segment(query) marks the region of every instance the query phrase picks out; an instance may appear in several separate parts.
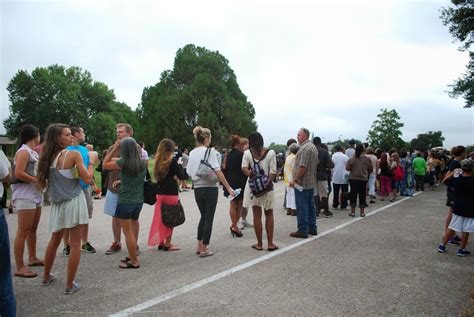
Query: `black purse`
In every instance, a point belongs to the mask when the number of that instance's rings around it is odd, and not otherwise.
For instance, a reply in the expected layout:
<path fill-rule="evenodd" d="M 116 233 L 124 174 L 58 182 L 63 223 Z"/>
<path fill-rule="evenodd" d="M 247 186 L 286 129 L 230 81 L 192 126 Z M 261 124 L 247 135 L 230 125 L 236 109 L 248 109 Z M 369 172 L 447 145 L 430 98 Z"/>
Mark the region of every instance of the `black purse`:
<path fill-rule="evenodd" d="M 155 183 L 151 181 L 145 181 L 144 184 L 144 201 L 146 204 L 153 205 L 156 203 L 156 195 L 158 194 L 159 188 L 159 184 Z"/>
<path fill-rule="evenodd" d="M 178 204 L 174 205 L 162 204 L 161 207 L 161 211 L 162 221 L 165 226 L 171 228 L 178 226 L 184 223 L 185 221 L 185 215 L 183 207 L 180 201 L 178 201 Z"/>

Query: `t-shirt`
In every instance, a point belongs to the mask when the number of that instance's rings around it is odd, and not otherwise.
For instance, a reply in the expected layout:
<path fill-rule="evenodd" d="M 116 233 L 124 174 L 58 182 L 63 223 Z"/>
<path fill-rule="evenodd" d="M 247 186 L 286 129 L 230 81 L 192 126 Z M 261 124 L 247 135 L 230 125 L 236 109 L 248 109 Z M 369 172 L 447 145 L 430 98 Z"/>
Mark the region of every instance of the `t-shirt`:
<path fill-rule="evenodd" d="M 255 159 L 255 160 L 264 171 L 267 176 L 271 174 L 275 174 L 276 176 L 277 171 L 276 156 L 275 152 L 273 150 L 269 150 L 263 160 L 259 160 Z M 244 152 L 241 167 L 242 168 L 246 167 L 252 169 L 254 165 L 252 155 L 250 151 L 250 149 L 249 149 Z"/>
<path fill-rule="evenodd" d="M 183 169 L 177 162 L 175 158 L 173 158 L 170 164 L 168 172 L 166 176 L 163 180 L 157 182 L 159 185 L 158 194 L 163 195 L 178 195 L 178 184 L 174 177 L 175 175 L 179 179 L 184 179 L 185 177 Z"/>
<path fill-rule="evenodd" d="M 318 155 L 319 163 L 317 167 L 317 181 L 324 181 L 328 179 L 329 173 L 328 175 L 328 170 L 331 166 L 331 158 L 328 151 L 323 148 L 317 148 L 318 152 Z"/>
<path fill-rule="evenodd" d="M 366 157 L 370 159 L 372 166 L 372 174 L 375 173 L 376 173 L 377 157 L 373 154 L 367 154 Z"/>
<path fill-rule="evenodd" d="M 349 148 L 345 151 L 345 155 L 349 158 L 353 157 L 355 154 L 355 149 L 353 148 Z"/>
<path fill-rule="evenodd" d="M 455 170 L 456 169 L 461 168 L 461 164 L 459 160 L 454 159 L 450 161 L 448 165 L 448 171 L 451 172 Z M 448 182 L 447 185 L 447 194 L 453 199 L 454 192 L 454 188 L 452 182 Z"/>
<path fill-rule="evenodd" d="M 334 164 L 332 179 L 334 184 L 346 184 L 347 180 L 346 175 L 348 175 L 348 171 L 346 169 L 348 158 L 346 155 L 341 152 L 337 152 L 332 155 L 332 160 Z"/>
<path fill-rule="evenodd" d="M 141 148 L 141 156 L 142 160 L 148 160 L 149 158 L 148 152 L 145 149 Z"/>
<path fill-rule="evenodd" d="M 143 193 L 145 174 L 145 165 L 142 161 L 142 171 L 132 176 L 124 174 L 123 170 L 120 170 L 120 175 L 121 185 L 119 191 L 118 204 L 125 204 L 144 203 L 144 193 Z M 122 168 L 124 163 L 124 159 L 120 159 L 115 162 Z"/>
<path fill-rule="evenodd" d="M 415 175 L 421 176 L 425 176 L 426 172 L 426 161 L 422 157 L 418 157 L 414 159 L 412 164 Z"/>
<path fill-rule="evenodd" d="M 2 150 L 0 150 L 0 179 L 3 179 L 8 176 L 11 165 L 8 159 Z M 3 196 L 4 188 L 3 189 L 3 184 L 1 181 L 0 184 L 0 196 Z"/>
<path fill-rule="evenodd" d="M 80 152 L 81 155 L 86 169 L 87 169 L 90 161 L 89 158 L 88 154 L 89 150 L 85 147 L 81 145 L 78 145 L 74 146 L 69 146 L 68 145 L 67 150 L 75 150 L 79 152 Z M 80 183 L 82 188 L 85 189 L 87 189 L 91 186 L 88 184 L 84 183 L 82 179 L 80 179 Z"/>
<path fill-rule="evenodd" d="M 470 176 L 461 176 L 453 178 L 452 184 L 454 188 L 455 204 L 453 209 L 453 213 L 459 216 L 471 218 L 474 218 L 474 177 Z"/>
<path fill-rule="evenodd" d="M 372 164 L 370 159 L 363 155 L 361 155 L 358 159 L 355 155 L 349 159 L 347 163 L 348 166 L 351 166 L 351 169 L 349 179 L 354 180 L 368 181 L 369 173 L 368 171 Z"/>
<path fill-rule="evenodd" d="M 210 182 L 204 179 L 199 178 L 196 174 L 198 170 L 200 163 L 204 158 L 207 148 L 203 146 L 201 146 L 192 150 L 189 155 L 189 160 L 187 168 L 187 173 L 192 177 L 193 183 L 194 188 L 207 187 L 217 187 L 217 183 Z M 211 148 L 208 160 L 208 162 L 215 171 L 220 171 L 221 167 L 220 163 L 218 160 L 218 155 L 217 151 L 213 148 Z"/>

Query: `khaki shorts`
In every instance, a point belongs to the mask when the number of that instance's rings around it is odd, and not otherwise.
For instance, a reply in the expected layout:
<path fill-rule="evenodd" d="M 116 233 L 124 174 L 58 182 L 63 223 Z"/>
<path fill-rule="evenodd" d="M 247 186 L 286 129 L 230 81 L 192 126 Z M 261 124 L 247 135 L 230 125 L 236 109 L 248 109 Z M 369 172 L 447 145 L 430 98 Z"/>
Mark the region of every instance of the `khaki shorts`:
<path fill-rule="evenodd" d="M 88 189 L 83 189 L 83 190 L 86 200 L 88 212 L 88 215 L 89 219 L 92 218 L 93 210 L 92 191 L 92 188 L 90 187 L 86 188 Z"/>
<path fill-rule="evenodd" d="M 315 189 L 315 196 L 319 196 L 321 198 L 327 198 L 328 196 L 328 184 L 327 180 L 323 180 L 325 181 L 317 181 L 317 186 Z"/>
<path fill-rule="evenodd" d="M 13 206 L 15 211 L 28 210 L 30 210 L 38 208 L 42 206 L 42 203 L 37 203 L 31 200 L 26 199 L 22 199 L 18 198 L 20 199 L 15 199 L 13 202 Z"/>

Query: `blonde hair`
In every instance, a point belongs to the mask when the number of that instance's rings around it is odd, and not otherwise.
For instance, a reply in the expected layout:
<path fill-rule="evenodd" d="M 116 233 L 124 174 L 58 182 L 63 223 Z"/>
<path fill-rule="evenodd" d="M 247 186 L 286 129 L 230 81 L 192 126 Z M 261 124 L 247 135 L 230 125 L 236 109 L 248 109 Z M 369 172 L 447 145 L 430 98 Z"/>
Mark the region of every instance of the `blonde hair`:
<path fill-rule="evenodd" d="M 197 143 L 199 144 L 203 144 L 207 138 L 211 138 L 211 132 L 208 128 L 204 128 L 200 126 L 196 126 L 193 130 L 194 137 Z"/>

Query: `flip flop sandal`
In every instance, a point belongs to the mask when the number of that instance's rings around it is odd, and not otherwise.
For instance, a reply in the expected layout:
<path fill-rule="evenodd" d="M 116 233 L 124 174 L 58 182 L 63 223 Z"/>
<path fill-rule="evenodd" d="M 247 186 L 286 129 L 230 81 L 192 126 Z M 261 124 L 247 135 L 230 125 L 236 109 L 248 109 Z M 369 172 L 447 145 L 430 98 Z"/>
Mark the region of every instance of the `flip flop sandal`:
<path fill-rule="evenodd" d="M 198 255 L 202 258 L 214 255 L 214 253 L 212 251 L 208 250 L 206 251 L 201 251 L 200 255 Z"/>
<path fill-rule="evenodd" d="M 126 257 L 122 259 L 121 258 L 120 262 L 125 263 L 129 262 L 131 259 L 128 257 Z"/>
<path fill-rule="evenodd" d="M 42 282 L 42 286 L 48 286 L 55 280 L 55 276 L 52 274 L 50 274 L 48 279 L 47 280 L 43 280 Z"/>
<path fill-rule="evenodd" d="M 268 248 L 267 250 L 271 252 L 272 251 L 278 250 L 279 248 L 280 247 L 276 246 L 272 248 Z"/>
<path fill-rule="evenodd" d="M 180 248 L 176 246 L 173 245 L 168 247 L 164 246 L 163 250 L 166 251 L 176 251 L 180 250 Z"/>
<path fill-rule="evenodd" d="M 258 244 L 255 244 L 251 246 L 252 248 L 258 251 L 262 251 L 264 249 L 262 247 L 257 245 Z"/>
<path fill-rule="evenodd" d="M 119 266 L 119 268 L 124 269 L 136 269 L 140 268 L 140 265 L 136 266 L 135 266 L 130 262 L 122 262 Z M 120 265 L 122 264 L 125 264 L 125 266 Z"/>
<path fill-rule="evenodd" d="M 37 273 L 29 271 L 25 273 L 16 273 L 13 275 L 17 277 L 28 278 L 33 278 L 37 277 Z"/>
<path fill-rule="evenodd" d="M 31 262 L 33 263 L 29 263 L 28 266 L 32 267 L 36 266 L 40 267 L 44 266 L 44 263 L 42 262 Z"/>

